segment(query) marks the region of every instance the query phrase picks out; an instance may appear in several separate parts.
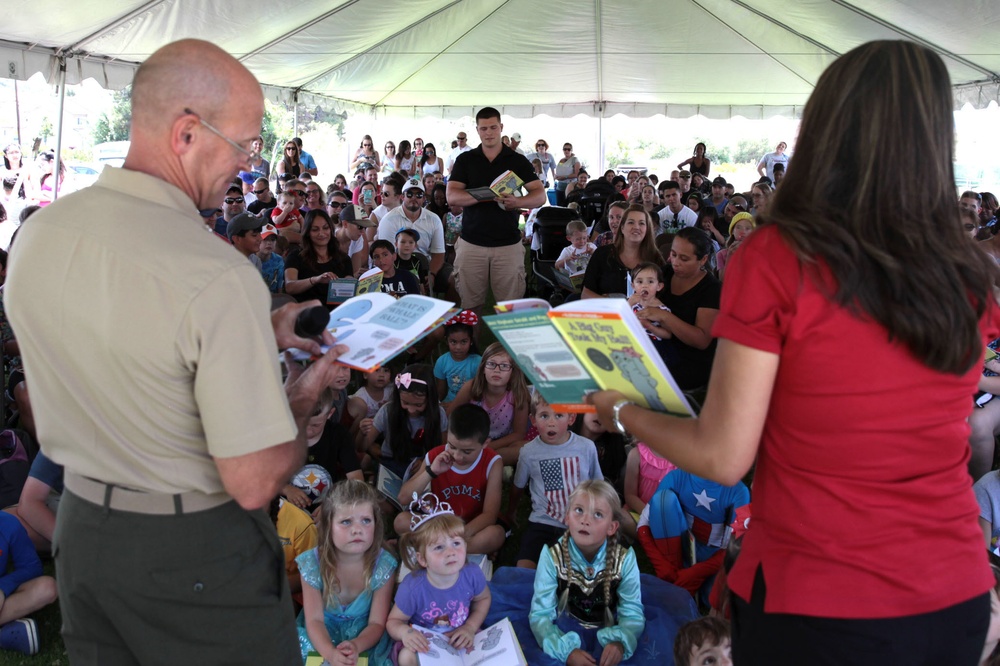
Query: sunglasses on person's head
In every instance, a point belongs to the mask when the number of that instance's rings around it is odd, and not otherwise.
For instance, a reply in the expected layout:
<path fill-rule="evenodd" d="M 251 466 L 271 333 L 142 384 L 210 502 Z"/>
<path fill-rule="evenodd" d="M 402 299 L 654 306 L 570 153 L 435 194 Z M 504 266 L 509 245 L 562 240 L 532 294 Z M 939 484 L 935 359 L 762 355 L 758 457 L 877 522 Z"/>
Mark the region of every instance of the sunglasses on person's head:
<path fill-rule="evenodd" d="M 228 197 L 224 199 L 225 203 L 230 204 L 241 203 L 244 201 L 242 197 Z"/>
<path fill-rule="evenodd" d="M 408 198 L 419 198 L 424 196 L 424 192 L 418 189 L 411 189 L 406 192 L 405 195 Z"/>

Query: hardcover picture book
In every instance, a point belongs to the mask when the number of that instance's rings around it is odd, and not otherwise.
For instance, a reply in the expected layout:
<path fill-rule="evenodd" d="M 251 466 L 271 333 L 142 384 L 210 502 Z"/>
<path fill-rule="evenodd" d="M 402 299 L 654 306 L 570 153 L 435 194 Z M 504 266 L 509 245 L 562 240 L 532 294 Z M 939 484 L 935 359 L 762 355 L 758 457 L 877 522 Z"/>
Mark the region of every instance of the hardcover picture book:
<path fill-rule="evenodd" d="M 338 362 L 363 372 L 371 372 L 411 346 L 441 325 L 457 312 L 454 303 L 415 294 L 398 298 L 380 292 L 360 295 L 350 298 L 331 312 L 326 327 L 337 343 L 348 346 L 348 351 L 339 357 Z M 311 355 L 300 350 L 292 349 L 292 355 L 297 360 L 309 360 Z"/>
<path fill-rule="evenodd" d="M 639 405 L 657 411 L 685 417 L 694 417 L 694 413 L 626 299 L 606 298 L 574 301 L 549 310 L 540 308 L 520 309 L 509 301 L 505 306 L 510 311 L 484 317 L 485 322 L 539 392 L 556 411 L 573 412 L 591 412 L 595 409 L 584 402 L 586 394 L 599 390 L 617 390 Z"/>
<path fill-rule="evenodd" d="M 419 663 L 423 666 L 479 666 L 484 664 L 510 666 L 528 666 L 509 619 L 505 618 L 495 624 L 477 633 L 474 638 L 474 647 L 467 651 L 453 648 L 449 643 L 446 636 L 420 627 L 413 627 L 426 635 L 430 646 L 430 651 L 418 654 Z"/>
<path fill-rule="evenodd" d="M 358 278 L 348 277 L 335 279 L 330 282 L 328 286 L 327 304 L 342 304 L 352 297 L 363 294 L 380 292 L 383 274 L 379 268 L 373 268 L 364 273 Z"/>

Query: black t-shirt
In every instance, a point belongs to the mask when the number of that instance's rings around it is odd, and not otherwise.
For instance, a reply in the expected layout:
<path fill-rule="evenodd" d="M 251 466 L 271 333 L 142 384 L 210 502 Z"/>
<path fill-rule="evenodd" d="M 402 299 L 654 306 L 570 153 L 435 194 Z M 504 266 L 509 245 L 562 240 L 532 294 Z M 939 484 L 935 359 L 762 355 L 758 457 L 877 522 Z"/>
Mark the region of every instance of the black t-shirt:
<path fill-rule="evenodd" d="M 491 162 L 485 156 L 481 146 L 458 155 L 449 180 L 462 183 L 469 189 L 488 186 L 499 176 L 507 170 L 514 172 L 525 184 L 538 180 L 531 163 L 522 155 L 503 145 L 499 155 Z M 461 237 L 465 241 L 479 246 L 492 247 L 508 246 L 521 241 L 518 226 L 519 212 L 502 210 L 495 201 L 484 201 L 464 208 Z"/>
<path fill-rule="evenodd" d="M 420 288 L 417 279 L 413 274 L 406 270 L 397 269 L 392 278 L 384 277 L 381 286 L 381 290 L 386 293 L 416 294 L 420 294 Z"/>
<path fill-rule="evenodd" d="M 338 481 L 345 479 L 347 474 L 360 469 L 350 433 L 344 425 L 333 421 L 328 421 L 319 440 L 307 449 L 307 458 L 303 467 L 293 478 L 292 484 L 304 491 L 310 498 L 313 504 L 308 509 L 313 510 L 325 490 Z"/>
<path fill-rule="evenodd" d="M 270 220 L 271 217 L 270 212 L 277 204 L 276 200 L 272 199 L 271 203 L 265 203 L 259 200 L 256 200 L 247 205 L 247 211 L 255 215 L 259 215 Z M 266 211 L 266 216 L 261 214 Z"/>
<path fill-rule="evenodd" d="M 628 270 L 620 260 L 613 244 L 609 244 L 598 248 L 593 254 L 588 264 L 584 277 L 583 286 L 596 293 L 601 295 L 626 294 Z"/>
<path fill-rule="evenodd" d="M 339 252 L 328 262 L 318 264 L 315 268 L 308 266 L 301 255 L 301 251 L 293 251 L 286 259 L 285 263 L 286 269 L 293 268 L 298 271 L 296 279 L 307 279 L 326 272 L 331 272 L 340 277 L 349 277 L 353 275 L 353 267 L 350 257 L 343 253 Z M 327 300 L 329 286 L 325 284 L 316 284 L 305 291 L 295 295 L 296 300 L 301 303 L 315 298 L 325 304 Z"/>
<path fill-rule="evenodd" d="M 700 282 L 683 294 L 677 295 L 670 293 L 670 283 L 674 272 L 668 263 L 664 268 L 664 281 L 666 286 L 658 295 L 659 299 L 681 320 L 692 325 L 696 323 L 698 309 L 705 308 L 718 310 L 720 306 L 721 282 L 710 273 L 706 273 Z M 676 361 L 672 363 L 668 362 L 668 367 L 681 389 L 686 390 L 702 387 L 708 382 L 717 342 L 714 338 L 704 351 L 685 344 L 675 337 L 671 340 L 676 351 Z"/>

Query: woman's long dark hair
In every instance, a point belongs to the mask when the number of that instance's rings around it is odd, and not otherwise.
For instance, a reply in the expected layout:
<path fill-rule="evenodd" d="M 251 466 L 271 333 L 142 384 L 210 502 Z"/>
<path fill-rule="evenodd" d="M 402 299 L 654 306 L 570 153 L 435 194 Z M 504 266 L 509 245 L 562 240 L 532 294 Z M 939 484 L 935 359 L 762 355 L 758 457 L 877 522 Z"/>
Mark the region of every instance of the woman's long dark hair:
<path fill-rule="evenodd" d="M 342 261 L 346 259 L 350 263 L 350 258 L 341 250 L 335 234 L 335 228 L 330 217 L 324 209 L 312 209 L 305 214 L 302 232 L 302 243 L 301 256 L 305 265 L 314 270 L 319 270 L 319 264 L 316 249 L 312 242 L 310 231 L 317 217 L 321 218 L 327 222 L 330 227 L 330 239 L 326 247 L 330 262 L 338 259 Z"/>
<path fill-rule="evenodd" d="M 428 148 L 434 151 L 434 158 L 436 162 L 438 156 L 436 148 L 433 143 L 428 143 L 424 145 L 423 150 L 419 164 L 422 172 L 424 165 L 429 161 L 427 158 L 427 152 Z"/>
<path fill-rule="evenodd" d="M 978 323 L 992 296 L 998 272 L 991 259 L 972 247 L 960 224 L 953 169 L 953 100 L 948 73 L 940 57 L 927 48 L 905 41 L 878 41 L 862 45 L 839 58 L 823 73 L 805 108 L 796 149 L 783 182 L 774 195 L 764 220 L 775 224 L 817 281 L 823 282 L 815 267 L 820 261 L 828 267 L 836 284 L 826 285 L 832 301 L 884 326 L 892 340 L 898 340 L 929 368 L 959 375 L 982 361 L 983 346 Z"/>
<path fill-rule="evenodd" d="M 389 402 L 388 415 L 388 431 L 385 435 L 396 462 L 407 464 L 414 458 L 419 457 L 442 443 L 441 421 L 436 382 L 431 366 L 424 364 L 415 364 L 404 367 L 400 375 L 409 374 L 412 378 L 420 380 L 424 383 L 411 382 L 408 388 L 398 384 Z M 409 416 L 401 404 L 399 393 L 404 392 L 426 396 L 423 433 L 419 437 L 409 431 Z"/>

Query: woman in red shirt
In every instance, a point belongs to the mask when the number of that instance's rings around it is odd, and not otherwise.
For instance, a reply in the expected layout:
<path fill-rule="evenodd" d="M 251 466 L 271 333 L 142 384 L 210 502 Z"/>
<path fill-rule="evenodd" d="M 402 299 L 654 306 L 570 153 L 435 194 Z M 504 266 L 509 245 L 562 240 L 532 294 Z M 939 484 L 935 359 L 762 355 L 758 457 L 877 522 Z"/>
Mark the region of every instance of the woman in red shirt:
<path fill-rule="evenodd" d="M 1000 317 L 992 291 L 998 269 L 963 236 L 953 183 L 953 98 L 946 66 L 933 51 L 906 41 L 865 43 L 837 60 L 821 77 L 803 115 L 796 156 L 757 231 L 747 239 L 729 267 L 713 332 L 720 340 L 701 418 L 679 419 L 641 409 L 611 391 L 592 395 L 602 420 L 619 425 L 683 469 L 729 486 L 742 478 L 757 459 L 753 488 L 753 520 L 728 581 L 733 594 L 733 657 L 736 664 L 977 664 L 986 638 L 993 582 L 977 522 L 978 513 L 967 470 L 969 397 L 975 390 L 985 342 L 1000 335 Z"/>

